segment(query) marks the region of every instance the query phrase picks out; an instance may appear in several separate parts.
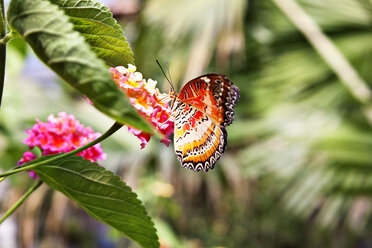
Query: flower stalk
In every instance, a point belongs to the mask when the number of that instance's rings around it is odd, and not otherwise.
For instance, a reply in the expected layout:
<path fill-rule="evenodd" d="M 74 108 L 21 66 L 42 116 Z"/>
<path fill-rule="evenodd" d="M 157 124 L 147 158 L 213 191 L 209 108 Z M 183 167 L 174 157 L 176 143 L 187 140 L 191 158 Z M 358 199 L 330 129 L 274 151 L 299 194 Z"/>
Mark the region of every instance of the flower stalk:
<path fill-rule="evenodd" d="M 33 193 L 43 182 L 40 180 L 38 180 L 32 187 L 28 189 L 26 193 L 8 210 L 1 218 L 0 220 L 0 224 L 2 224 L 6 218 L 10 216 L 24 201 L 27 197 Z"/>

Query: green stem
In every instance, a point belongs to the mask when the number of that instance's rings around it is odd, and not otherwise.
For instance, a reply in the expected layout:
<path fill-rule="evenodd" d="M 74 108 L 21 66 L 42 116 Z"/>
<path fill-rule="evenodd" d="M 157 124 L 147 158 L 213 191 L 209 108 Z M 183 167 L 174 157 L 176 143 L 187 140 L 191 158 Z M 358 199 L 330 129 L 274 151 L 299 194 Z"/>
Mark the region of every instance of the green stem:
<path fill-rule="evenodd" d="M 5 68 L 6 50 L 6 44 L 0 44 L 0 109 L 1 107 L 2 98 L 4 85 L 5 72 Z M 6 34 L 6 24 L 4 10 L 4 1 L 2 0 L 0 0 L 0 39 L 4 39 L 3 38 Z"/>
<path fill-rule="evenodd" d="M 5 36 L 6 32 L 6 26 L 4 7 L 4 1 L 2 0 L 0 0 L 0 38 L 3 38 Z"/>
<path fill-rule="evenodd" d="M 27 170 L 30 170 L 36 167 L 53 162 L 62 158 L 76 154 L 88 148 L 93 146 L 98 143 L 99 143 L 104 140 L 108 137 L 110 136 L 122 127 L 123 125 L 117 122 L 115 122 L 109 130 L 105 132 L 105 133 L 95 140 L 79 148 L 74 150 L 67 153 L 63 153 L 59 155 L 49 159 L 43 161 L 32 163 L 32 161 L 28 164 L 24 166 L 16 168 L 4 173 L 0 174 L 0 178 L 8 176 L 12 174 Z"/>
<path fill-rule="evenodd" d="M 11 33 L 7 33 L 5 36 L 4 35 L 2 39 L 0 39 L 0 45 L 4 45 L 8 43 L 11 39 L 17 37 L 17 34 L 12 32 L 9 32 Z"/>
<path fill-rule="evenodd" d="M 28 189 L 28 190 L 13 206 L 2 216 L 0 220 L 0 224 L 8 217 L 23 203 L 25 199 L 39 187 L 43 182 L 40 180 L 38 180 L 32 187 Z"/>

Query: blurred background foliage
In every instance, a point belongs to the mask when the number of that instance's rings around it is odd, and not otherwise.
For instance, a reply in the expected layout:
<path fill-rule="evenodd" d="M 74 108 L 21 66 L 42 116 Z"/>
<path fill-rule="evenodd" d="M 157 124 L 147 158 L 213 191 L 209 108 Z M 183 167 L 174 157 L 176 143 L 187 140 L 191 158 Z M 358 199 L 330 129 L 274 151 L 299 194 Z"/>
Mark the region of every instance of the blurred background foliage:
<path fill-rule="evenodd" d="M 155 221 L 163 247 L 372 247 L 371 227 L 372 161 L 372 127 L 366 112 L 369 104 L 359 102 L 273 1 L 265 0 L 147 0 L 105 0 L 106 4 L 123 27 L 134 52 L 138 70 L 147 78 L 158 80 L 160 89 L 165 93 L 169 88 L 154 60 L 167 60 L 173 80 L 178 89 L 187 81 L 203 73 L 216 72 L 228 75 L 240 89 L 241 98 L 236 108 L 235 121 L 228 129 L 228 145 L 225 154 L 213 170 L 205 174 L 182 169 L 176 160 L 172 147 L 165 147 L 153 139 L 145 150 L 140 150 L 139 141 L 124 129 L 102 144 L 109 157 L 102 165 L 116 172 L 137 192 Z M 13 40 L 8 46 L 7 75 L 0 123 L 0 153 L 2 170 L 13 167 L 27 147 L 20 142 L 25 138 L 24 129 L 30 128 L 36 117 L 44 121 L 49 114 L 64 111 L 74 114 L 83 123 L 103 133 L 113 121 L 102 115 L 40 63 L 21 40 Z M 61 195 L 43 187 L 32 195 L 18 212 L 0 227 L 0 246 L 7 244 L 29 247 L 138 247 L 118 233 L 91 219 L 73 203 Z M 301 7 L 320 27 L 352 65 L 361 78 L 372 88 L 372 0 L 297 0 Z M 31 181 L 26 174 L 11 177 L 0 185 L 1 210 L 5 210 L 25 191 Z"/>

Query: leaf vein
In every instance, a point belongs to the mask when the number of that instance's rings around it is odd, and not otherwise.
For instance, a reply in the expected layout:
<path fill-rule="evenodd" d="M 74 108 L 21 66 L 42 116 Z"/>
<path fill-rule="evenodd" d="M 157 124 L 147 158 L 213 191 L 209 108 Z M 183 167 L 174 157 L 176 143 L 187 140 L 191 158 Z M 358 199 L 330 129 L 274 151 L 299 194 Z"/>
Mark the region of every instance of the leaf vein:
<path fill-rule="evenodd" d="M 64 170 L 73 174 L 75 174 L 84 178 L 90 181 L 95 182 L 94 180 L 90 178 L 85 176 L 85 175 L 80 174 L 72 170 L 68 170 L 68 169 L 56 166 L 50 165 L 47 166 L 56 169 Z M 126 189 L 121 188 L 123 187 L 118 187 L 118 186 L 101 182 L 100 183 L 107 186 L 111 186 L 117 189 L 121 190 L 125 190 L 127 192 L 131 192 L 133 191 Z M 126 188 L 130 188 L 127 185 L 118 179 L 118 181 L 122 183 Z M 101 173 L 98 169 L 97 172 Z"/>
<path fill-rule="evenodd" d="M 141 226 L 145 229 L 153 231 L 154 229 L 153 230 L 152 222 L 149 223 L 148 221 L 150 220 L 148 216 L 147 215 L 143 215 L 143 218 L 144 216 L 146 220 L 137 216 L 121 212 L 114 211 L 106 208 L 103 208 L 88 204 L 85 204 L 85 206 L 89 206 L 88 207 L 97 209 L 103 212 L 105 212 L 114 213 L 115 215 L 119 214 L 120 215 L 132 217 L 134 219 L 139 219 L 140 221 L 139 223 L 137 222 L 138 225 L 140 222 Z M 116 220 L 110 220 L 110 222 L 115 222 L 122 223 L 122 221 Z M 131 225 L 133 225 L 132 223 Z M 149 227 L 150 226 L 152 227 Z"/>

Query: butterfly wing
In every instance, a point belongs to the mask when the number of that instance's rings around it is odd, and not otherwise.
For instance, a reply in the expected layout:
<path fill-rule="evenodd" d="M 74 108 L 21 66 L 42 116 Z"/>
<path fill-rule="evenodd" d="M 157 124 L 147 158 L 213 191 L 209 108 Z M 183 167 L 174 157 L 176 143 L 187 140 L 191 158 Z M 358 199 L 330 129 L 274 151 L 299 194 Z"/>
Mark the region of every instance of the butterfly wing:
<path fill-rule="evenodd" d="M 234 108 L 239 98 L 239 91 L 226 76 L 218 74 L 207 74 L 194 79 L 187 83 L 182 89 L 173 106 L 173 111 L 175 118 L 174 145 L 177 157 L 183 167 L 195 170 L 195 171 L 213 169 L 216 162 L 221 156 L 225 149 L 227 138 L 226 126 L 231 124 L 234 118 Z"/>

